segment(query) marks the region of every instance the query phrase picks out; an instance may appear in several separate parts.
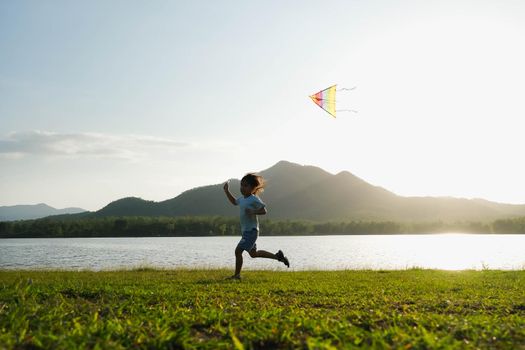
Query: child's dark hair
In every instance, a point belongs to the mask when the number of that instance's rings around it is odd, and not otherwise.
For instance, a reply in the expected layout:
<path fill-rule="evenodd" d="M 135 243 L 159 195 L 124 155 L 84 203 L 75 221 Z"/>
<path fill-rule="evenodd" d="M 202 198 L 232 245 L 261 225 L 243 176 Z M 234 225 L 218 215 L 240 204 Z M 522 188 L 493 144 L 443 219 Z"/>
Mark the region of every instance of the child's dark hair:
<path fill-rule="evenodd" d="M 254 189 L 253 192 L 256 195 L 263 192 L 266 184 L 265 181 L 262 176 L 252 173 L 247 173 L 241 180 L 241 182 L 244 181 Z"/>

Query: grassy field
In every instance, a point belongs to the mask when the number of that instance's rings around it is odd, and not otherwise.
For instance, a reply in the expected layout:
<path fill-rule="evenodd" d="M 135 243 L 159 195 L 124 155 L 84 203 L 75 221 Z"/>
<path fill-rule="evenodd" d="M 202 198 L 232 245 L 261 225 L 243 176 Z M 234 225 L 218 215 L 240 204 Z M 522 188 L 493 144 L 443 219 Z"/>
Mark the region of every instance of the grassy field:
<path fill-rule="evenodd" d="M 225 281 L 232 271 L 218 270 L 144 270 L 96 272 L 32 271 L 0 271 L 0 348 L 33 349 L 37 348 L 62 349 L 197 348 L 201 349 L 302 348 L 316 349 L 345 348 L 412 349 L 447 348 L 525 349 L 525 271 L 474 271 L 452 272 L 428 270 L 386 271 L 323 271 L 294 272 L 244 271 L 243 281 Z"/>

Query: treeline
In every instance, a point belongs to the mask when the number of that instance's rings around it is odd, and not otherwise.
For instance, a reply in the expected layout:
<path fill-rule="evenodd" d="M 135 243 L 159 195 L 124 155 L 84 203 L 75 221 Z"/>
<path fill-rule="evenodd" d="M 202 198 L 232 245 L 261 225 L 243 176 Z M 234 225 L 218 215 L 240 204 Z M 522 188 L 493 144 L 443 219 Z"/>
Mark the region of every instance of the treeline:
<path fill-rule="evenodd" d="M 237 218 L 222 217 L 107 217 L 105 218 L 89 218 L 70 220 L 51 218 L 9 222 L 0 222 L 0 238 L 75 237 L 133 237 L 166 236 L 217 236 L 240 235 L 240 226 Z M 453 223 L 439 222 L 415 223 L 402 223 L 389 221 L 379 222 L 369 221 L 323 222 L 297 221 L 291 220 L 279 221 L 261 220 L 261 234 L 266 235 L 312 235 L 345 234 L 353 235 L 364 234 L 408 234 L 458 232 L 467 233 L 509 233 L 516 234 L 525 233 L 525 217 L 515 218 L 498 220 L 490 223 L 470 222 L 457 222 Z"/>

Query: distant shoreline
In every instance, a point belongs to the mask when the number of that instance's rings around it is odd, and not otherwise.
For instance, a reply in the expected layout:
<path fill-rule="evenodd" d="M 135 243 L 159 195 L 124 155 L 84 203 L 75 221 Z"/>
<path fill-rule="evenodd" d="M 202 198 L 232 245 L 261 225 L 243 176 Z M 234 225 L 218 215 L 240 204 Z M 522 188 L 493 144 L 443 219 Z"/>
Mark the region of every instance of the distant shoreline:
<path fill-rule="evenodd" d="M 128 217 L 111 217 L 78 219 L 48 218 L 32 220 L 9 222 L 0 222 L 0 238 L 51 238 L 130 237 L 200 237 L 237 236 L 241 234 L 238 218 L 217 216 L 211 217 L 146 217 L 130 216 Z M 362 235 L 436 234 L 456 233 L 475 234 L 525 234 L 525 217 L 517 217 L 497 220 L 490 222 L 473 222 L 469 221 L 447 222 L 440 221 L 426 222 L 367 221 L 359 220 L 319 222 L 300 220 L 260 220 L 261 236 Z"/>
<path fill-rule="evenodd" d="M 483 232 L 485 233 L 475 232 L 437 232 L 429 233 L 422 232 L 418 233 L 376 233 L 372 234 L 368 233 L 346 234 L 328 233 L 330 234 L 318 234 L 314 233 L 310 234 L 293 234 L 271 235 L 260 234 L 261 237 L 299 237 L 303 236 L 307 237 L 314 236 L 394 236 L 398 236 L 409 235 L 413 236 L 422 235 L 426 236 L 429 235 L 454 235 L 458 234 L 465 235 L 524 235 L 525 233 L 491 233 Z M 228 237 L 240 237 L 240 235 L 183 235 L 177 236 L 173 235 L 169 236 L 159 236 L 145 235 L 143 236 L 64 236 L 60 237 L 52 236 L 24 236 L 0 237 L 0 239 L 8 240 L 13 239 L 63 239 L 80 238 L 84 239 L 95 238 L 105 238 L 109 239 L 116 238 L 205 238 Z"/>

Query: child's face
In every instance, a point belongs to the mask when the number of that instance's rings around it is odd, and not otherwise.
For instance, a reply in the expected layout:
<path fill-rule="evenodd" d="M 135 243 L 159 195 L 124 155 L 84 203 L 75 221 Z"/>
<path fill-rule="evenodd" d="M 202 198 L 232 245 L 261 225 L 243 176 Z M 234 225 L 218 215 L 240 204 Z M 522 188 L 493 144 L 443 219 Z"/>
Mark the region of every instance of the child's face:
<path fill-rule="evenodd" d="M 253 192 L 253 186 L 252 186 L 245 181 L 241 181 L 240 187 L 240 191 L 243 196 L 248 196 L 252 194 Z"/>

